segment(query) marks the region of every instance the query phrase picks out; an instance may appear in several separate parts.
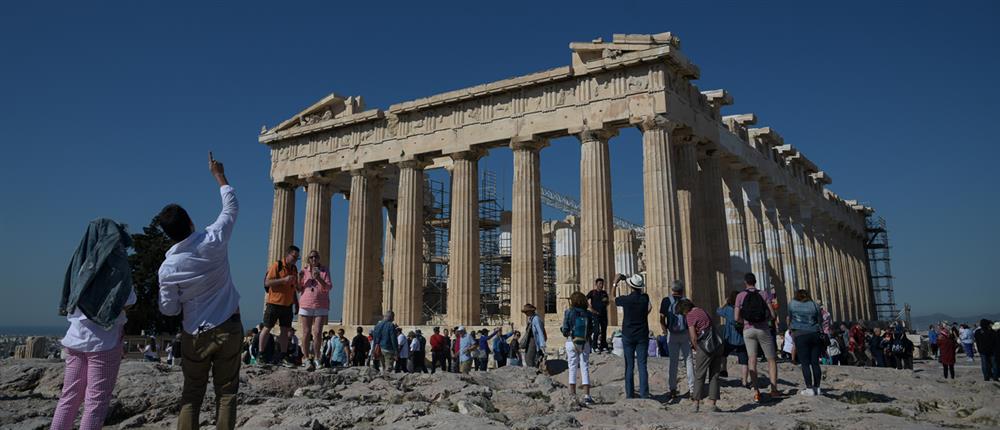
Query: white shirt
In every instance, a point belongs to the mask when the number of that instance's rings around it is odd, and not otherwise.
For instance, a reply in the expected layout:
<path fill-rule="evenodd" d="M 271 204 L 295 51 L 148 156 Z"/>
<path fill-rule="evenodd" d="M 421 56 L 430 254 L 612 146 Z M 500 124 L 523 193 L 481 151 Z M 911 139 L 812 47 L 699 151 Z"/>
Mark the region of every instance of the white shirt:
<path fill-rule="evenodd" d="M 124 309 L 119 315 L 109 330 L 89 320 L 77 307 L 74 312 L 66 317 L 70 325 L 61 343 L 64 347 L 81 352 L 103 352 L 119 346 L 122 338 L 122 331 L 127 319 Z M 137 298 L 133 289 L 126 302 L 126 306 L 136 303 Z"/>
<path fill-rule="evenodd" d="M 409 358 L 409 343 L 405 335 L 401 334 L 397 338 L 397 344 L 399 345 L 399 349 L 398 353 L 399 358 Z"/>
<path fill-rule="evenodd" d="M 215 222 L 201 231 L 197 231 L 169 249 L 158 273 L 160 286 L 159 309 L 165 315 L 179 315 L 183 309 L 183 330 L 191 335 L 219 326 L 238 311 L 239 295 L 232 280 L 228 258 L 228 245 L 238 213 L 238 204 L 233 188 L 228 185 L 220 186 L 223 208 Z"/>
<path fill-rule="evenodd" d="M 420 344 L 419 339 L 415 337 L 410 344 L 410 351 L 413 352 L 419 352 L 420 350 Z"/>

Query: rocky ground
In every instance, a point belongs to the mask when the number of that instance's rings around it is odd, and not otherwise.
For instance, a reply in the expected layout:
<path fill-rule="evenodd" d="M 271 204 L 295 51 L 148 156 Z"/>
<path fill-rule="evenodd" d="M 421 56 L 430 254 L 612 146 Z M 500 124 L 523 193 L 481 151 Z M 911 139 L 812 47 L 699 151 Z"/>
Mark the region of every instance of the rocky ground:
<path fill-rule="evenodd" d="M 623 395 L 622 359 L 609 355 L 592 356 L 593 394 L 599 404 L 583 408 L 567 393 L 565 362 L 554 362 L 556 376 L 548 377 L 523 368 L 509 367 L 464 377 L 455 374 L 378 376 L 373 370 L 356 368 L 310 372 L 299 369 L 245 367 L 241 374 L 239 421 L 242 428 L 397 428 L 401 429 L 494 428 L 545 429 L 567 428 L 689 429 L 846 429 L 995 428 L 1000 426 L 1000 384 L 982 382 L 978 366 L 964 363 L 957 368 L 958 380 L 942 380 L 936 362 L 917 363 L 917 371 L 824 366 L 826 394 L 820 397 L 790 396 L 757 404 L 751 402 L 750 393 L 729 379 L 722 390 L 721 413 L 693 413 L 690 400 L 666 401 L 666 361 L 662 358 L 650 358 L 651 400 L 624 400 Z M 109 428 L 173 428 L 182 378 L 179 368 L 136 361 L 124 361 L 107 422 Z M 0 429 L 47 429 L 62 382 L 62 362 L 43 360 L 3 360 L 0 366 Z M 784 362 L 780 367 L 781 389 L 794 395 L 802 381 L 798 368 Z M 209 388 L 202 419 L 205 426 L 211 428 L 213 396 Z"/>

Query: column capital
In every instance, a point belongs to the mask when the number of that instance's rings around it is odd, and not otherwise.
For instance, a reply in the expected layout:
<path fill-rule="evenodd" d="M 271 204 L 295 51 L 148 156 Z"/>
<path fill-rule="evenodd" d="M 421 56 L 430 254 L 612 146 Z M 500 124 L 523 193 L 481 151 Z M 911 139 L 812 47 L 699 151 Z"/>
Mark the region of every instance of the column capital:
<path fill-rule="evenodd" d="M 461 151 L 449 154 L 448 155 L 454 160 L 466 160 L 477 161 L 485 155 L 486 155 L 486 151 L 482 149 L 478 148 L 470 148 L 469 150 Z"/>
<path fill-rule="evenodd" d="M 606 129 L 602 128 L 598 129 L 588 129 L 586 128 L 576 134 L 581 143 L 600 141 L 606 142 L 619 134 L 617 129 Z"/>
<path fill-rule="evenodd" d="M 670 132 L 685 127 L 685 124 L 662 115 L 651 115 L 633 118 L 630 121 L 642 131 L 657 130 L 661 129 Z"/>
<path fill-rule="evenodd" d="M 331 183 L 331 176 L 326 172 L 313 172 L 315 173 L 300 175 L 299 179 L 306 184 L 314 183 L 327 184 Z"/>
<path fill-rule="evenodd" d="M 298 185 L 289 182 L 281 181 L 282 182 L 277 182 L 273 183 L 274 189 L 294 190 Z"/>
<path fill-rule="evenodd" d="M 519 139 L 515 137 L 511 139 L 509 146 L 513 151 L 523 150 L 534 151 L 538 151 L 550 145 L 548 139 L 535 138 L 527 139 Z"/>
<path fill-rule="evenodd" d="M 413 169 L 422 170 L 427 166 L 432 164 L 424 160 L 417 158 L 413 159 L 405 160 L 395 163 L 395 165 L 400 169 Z"/>

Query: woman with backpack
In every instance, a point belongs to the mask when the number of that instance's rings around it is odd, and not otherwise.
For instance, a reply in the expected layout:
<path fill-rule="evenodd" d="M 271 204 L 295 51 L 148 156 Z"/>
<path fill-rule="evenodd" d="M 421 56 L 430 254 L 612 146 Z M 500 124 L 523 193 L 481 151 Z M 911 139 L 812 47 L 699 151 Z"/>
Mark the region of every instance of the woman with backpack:
<path fill-rule="evenodd" d="M 819 363 L 819 359 L 826 347 L 821 335 L 822 315 L 820 306 L 811 300 L 808 290 L 800 289 L 796 293 L 793 301 L 789 303 L 790 332 L 794 342 L 795 350 L 801 369 L 806 387 L 798 392 L 800 394 L 808 396 L 820 395 L 820 382 L 822 378 L 822 373 Z"/>
<path fill-rule="evenodd" d="M 566 338 L 565 347 L 567 355 L 569 389 L 572 396 L 576 397 L 577 372 L 579 368 L 581 379 L 581 386 L 584 392 L 584 397 L 582 401 L 585 404 L 593 404 L 594 400 L 590 394 L 589 358 L 592 348 L 590 340 L 596 326 L 594 316 L 587 308 L 587 298 L 583 293 L 576 291 L 571 294 L 569 298 L 571 307 L 565 311 L 563 320 L 560 330 Z"/>
<path fill-rule="evenodd" d="M 717 334 L 712 319 L 704 309 L 697 307 L 688 299 L 683 299 L 677 305 L 677 312 L 685 316 L 688 327 L 688 332 L 692 346 L 694 366 L 694 379 L 692 397 L 694 404 L 694 412 L 699 412 L 701 400 L 705 397 L 704 392 L 705 379 L 709 380 L 709 385 L 708 399 L 712 412 L 721 412 L 716 403 L 720 399 L 719 374 L 725 359 L 722 339 Z"/>

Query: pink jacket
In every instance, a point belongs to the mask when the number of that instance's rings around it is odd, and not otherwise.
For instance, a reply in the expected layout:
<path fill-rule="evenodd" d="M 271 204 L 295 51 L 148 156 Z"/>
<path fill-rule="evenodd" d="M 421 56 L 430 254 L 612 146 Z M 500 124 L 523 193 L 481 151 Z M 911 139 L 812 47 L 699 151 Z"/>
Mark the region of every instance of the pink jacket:
<path fill-rule="evenodd" d="M 299 298 L 299 307 L 306 309 L 329 309 L 330 303 L 329 294 L 332 288 L 328 269 L 324 267 L 320 267 L 320 276 L 326 287 L 321 286 L 320 282 L 313 278 L 311 268 L 305 267 L 300 273 L 302 274 L 301 281 L 302 291 Z"/>

